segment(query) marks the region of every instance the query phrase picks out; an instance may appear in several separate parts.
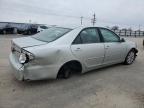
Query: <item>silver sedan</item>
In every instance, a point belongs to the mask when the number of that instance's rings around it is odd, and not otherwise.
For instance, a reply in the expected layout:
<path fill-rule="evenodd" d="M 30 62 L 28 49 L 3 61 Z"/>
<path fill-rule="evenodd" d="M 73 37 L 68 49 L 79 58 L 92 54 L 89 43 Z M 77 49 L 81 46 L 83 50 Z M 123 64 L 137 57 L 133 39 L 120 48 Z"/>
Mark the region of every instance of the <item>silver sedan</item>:
<path fill-rule="evenodd" d="M 46 79 L 65 78 L 69 78 L 73 72 L 85 73 L 91 70 L 118 63 L 123 63 L 129 65 L 133 63 L 136 57 L 137 51 L 138 53 L 137 47 L 135 43 L 121 38 L 116 34 L 110 30 L 105 28 L 99 27 L 79 27 L 75 28 L 59 27 L 53 27 L 30 37 L 25 37 L 13 39 L 11 43 L 11 53 L 9 57 L 10 63 L 14 73 L 15 77 L 19 80 L 37 80 Z"/>

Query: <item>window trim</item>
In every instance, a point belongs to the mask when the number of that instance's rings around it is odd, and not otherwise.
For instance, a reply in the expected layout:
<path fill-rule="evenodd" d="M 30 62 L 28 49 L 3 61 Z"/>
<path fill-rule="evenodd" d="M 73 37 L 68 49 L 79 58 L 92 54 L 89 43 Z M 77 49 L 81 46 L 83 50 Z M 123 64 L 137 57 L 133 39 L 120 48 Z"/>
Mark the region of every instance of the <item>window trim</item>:
<path fill-rule="evenodd" d="M 120 41 L 120 36 L 119 36 L 114 32 L 106 28 L 101 27 L 97 28 L 99 29 L 99 32 L 101 36 L 104 43 L 119 43 Z M 105 29 L 105 30 L 109 31 L 117 37 L 119 38 L 119 41 L 117 42 L 107 42 L 105 41 L 103 36 L 101 32 L 101 29 Z"/>
<path fill-rule="evenodd" d="M 83 43 L 80 35 L 82 31 L 86 30 L 87 29 L 96 29 L 94 30 L 98 33 L 100 41 L 96 43 L 102 43 L 103 42 L 103 38 L 102 38 L 98 27 L 86 27 L 88 28 L 83 28 L 78 34 L 74 40 L 73 39 L 72 45 L 77 45 L 77 44 L 75 43 L 74 43 L 77 38 L 80 37 L 81 43 L 77 43 L 79 44 L 78 45 L 81 44 L 97 44 L 95 43 Z"/>

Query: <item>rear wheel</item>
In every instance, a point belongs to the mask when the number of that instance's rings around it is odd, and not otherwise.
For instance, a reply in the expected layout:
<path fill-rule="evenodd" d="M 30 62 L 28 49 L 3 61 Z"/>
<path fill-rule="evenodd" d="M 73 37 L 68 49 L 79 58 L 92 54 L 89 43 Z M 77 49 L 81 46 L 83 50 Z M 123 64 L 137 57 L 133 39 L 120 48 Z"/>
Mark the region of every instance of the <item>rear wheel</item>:
<path fill-rule="evenodd" d="M 57 78 L 62 78 L 66 79 L 70 78 L 73 73 L 81 73 L 82 69 L 82 67 L 80 63 L 80 62 L 73 60 L 74 61 L 70 61 L 64 64 L 60 69 L 57 75 Z"/>
<path fill-rule="evenodd" d="M 61 78 L 67 79 L 70 78 L 72 73 L 71 69 L 67 66 L 65 66 L 61 68 L 59 73 L 57 74 L 59 75 L 56 77 Z"/>
<path fill-rule="evenodd" d="M 136 55 L 135 50 L 131 50 L 131 52 L 130 50 L 126 58 L 124 63 L 127 65 L 129 65 L 133 63 L 136 57 Z"/>
<path fill-rule="evenodd" d="M 64 69 L 63 74 L 63 78 L 67 79 L 71 77 L 72 72 L 71 69 L 69 69 L 68 67 Z"/>

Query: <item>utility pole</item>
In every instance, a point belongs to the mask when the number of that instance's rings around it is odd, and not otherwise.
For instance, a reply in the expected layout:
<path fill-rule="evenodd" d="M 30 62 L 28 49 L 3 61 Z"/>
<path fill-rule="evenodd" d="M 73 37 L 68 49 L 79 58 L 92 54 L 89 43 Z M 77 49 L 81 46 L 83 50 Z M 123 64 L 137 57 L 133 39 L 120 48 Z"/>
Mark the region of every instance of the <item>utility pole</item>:
<path fill-rule="evenodd" d="M 95 25 L 96 21 L 96 17 L 95 13 L 94 13 L 92 21 L 93 27 Z"/>
<path fill-rule="evenodd" d="M 83 23 L 83 16 L 80 17 L 81 21 L 81 26 Z"/>
<path fill-rule="evenodd" d="M 141 27 L 140 23 L 139 26 L 139 32 L 141 28 Z"/>

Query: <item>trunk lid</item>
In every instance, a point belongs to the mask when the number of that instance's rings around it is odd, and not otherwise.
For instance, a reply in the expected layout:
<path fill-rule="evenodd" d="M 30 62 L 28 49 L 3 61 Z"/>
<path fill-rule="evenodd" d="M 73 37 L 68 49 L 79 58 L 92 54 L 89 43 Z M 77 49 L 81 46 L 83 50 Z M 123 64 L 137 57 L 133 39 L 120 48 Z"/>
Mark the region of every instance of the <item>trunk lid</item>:
<path fill-rule="evenodd" d="M 43 45 L 48 43 L 46 42 L 44 42 L 31 37 L 24 37 L 20 38 L 17 38 L 12 40 L 12 42 L 21 48 L 25 48 L 29 47 Z"/>

